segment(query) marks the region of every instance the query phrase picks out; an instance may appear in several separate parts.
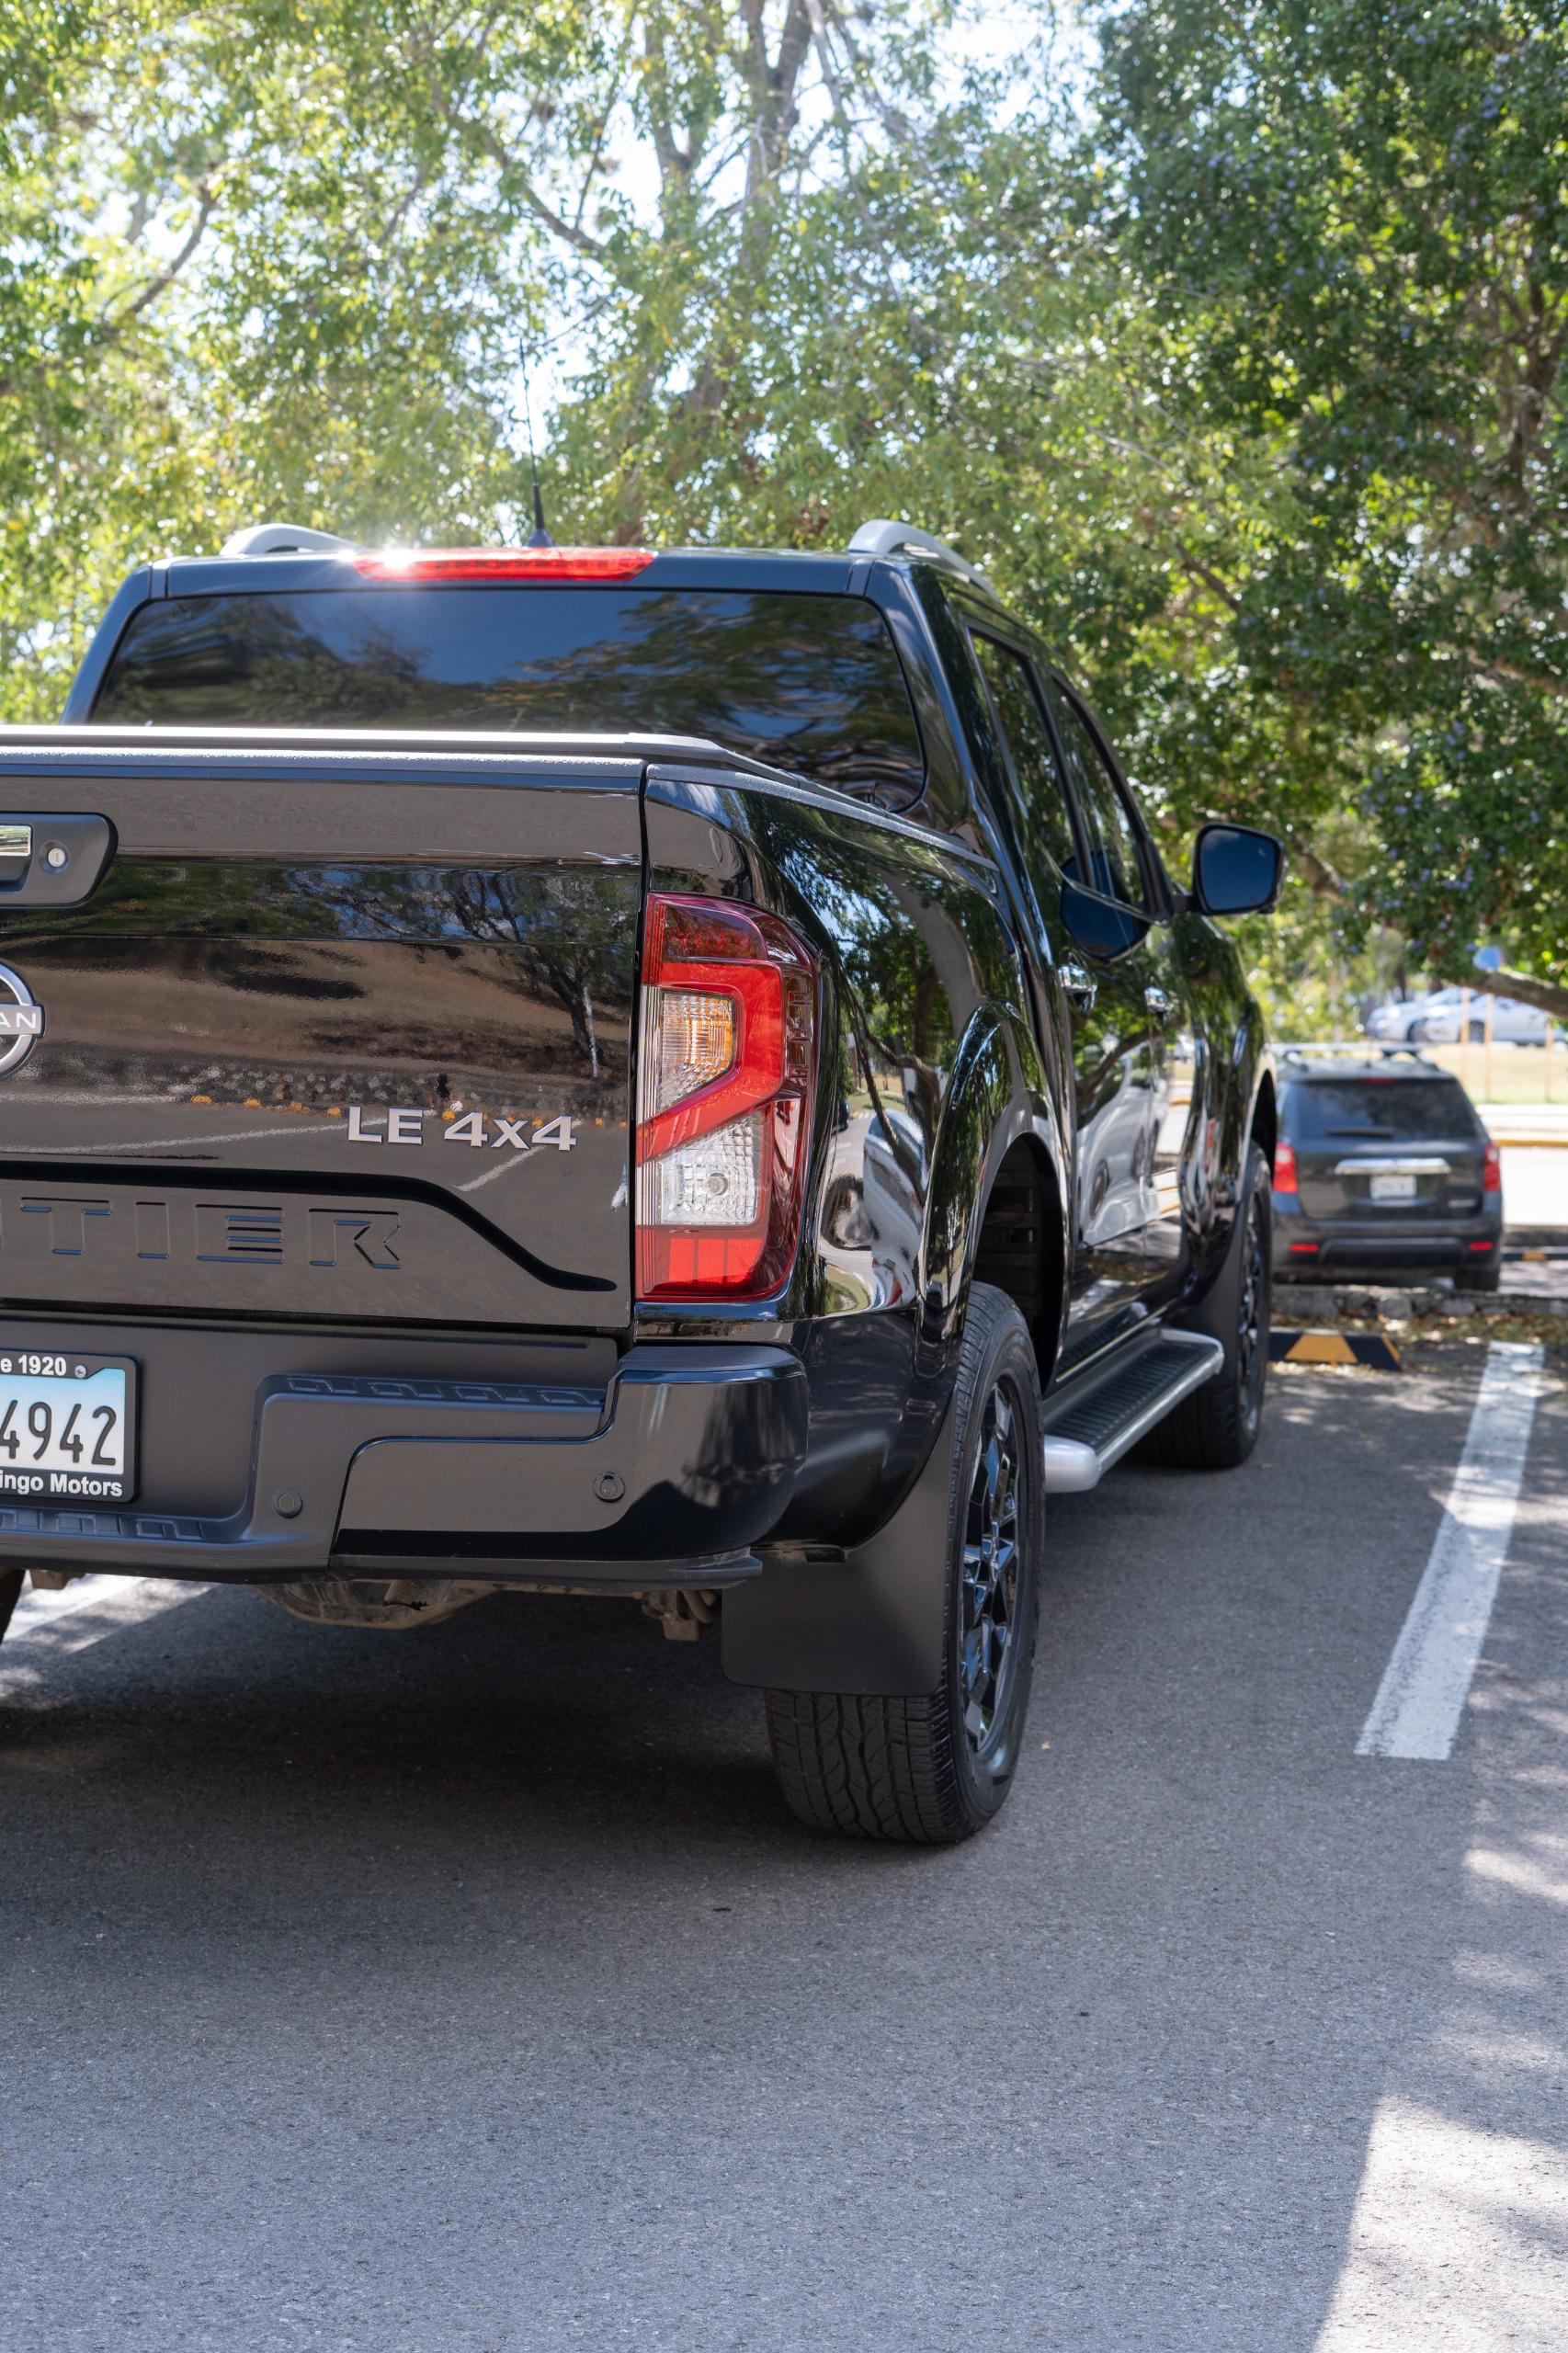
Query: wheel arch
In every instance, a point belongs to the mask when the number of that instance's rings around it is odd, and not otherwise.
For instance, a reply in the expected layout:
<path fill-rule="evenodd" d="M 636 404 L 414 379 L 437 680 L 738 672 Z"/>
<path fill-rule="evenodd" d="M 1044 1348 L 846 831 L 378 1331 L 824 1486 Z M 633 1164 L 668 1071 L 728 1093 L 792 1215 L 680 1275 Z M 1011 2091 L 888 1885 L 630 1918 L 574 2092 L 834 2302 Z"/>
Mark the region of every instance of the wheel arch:
<path fill-rule="evenodd" d="M 1043 1380 L 1048 1377 L 1060 1346 L 1067 1297 L 1068 1245 L 1066 1162 L 1060 1113 L 1049 1089 L 1038 1047 L 1030 1032 L 1007 1008 L 992 1006 L 974 1016 L 960 1046 L 934 1153 L 924 1251 L 922 1293 L 926 1342 L 949 1348 L 960 1336 L 971 1286 L 976 1279 L 991 1283 L 1015 1301 L 1029 1327 Z"/>

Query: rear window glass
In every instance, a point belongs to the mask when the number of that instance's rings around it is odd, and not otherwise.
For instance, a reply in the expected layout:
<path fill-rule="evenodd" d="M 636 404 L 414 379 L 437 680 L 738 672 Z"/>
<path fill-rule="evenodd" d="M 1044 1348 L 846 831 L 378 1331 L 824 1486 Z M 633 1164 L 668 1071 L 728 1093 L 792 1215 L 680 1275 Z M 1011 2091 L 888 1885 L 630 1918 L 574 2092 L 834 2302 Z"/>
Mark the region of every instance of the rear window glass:
<path fill-rule="evenodd" d="M 1297 1142 L 1360 1137 L 1412 1139 L 1468 1138 L 1478 1132 L 1478 1121 L 1466 1095 L 1457 1082 L 1438 1078 L 1297 1081 L 1287 1089 L 1284 1109 L 1285 1131 Z"/>
<path fill-rule="evenodd" d="M 903 674 L 881 614 L 864 600 L 831 596 L 585 588 L 398 587 L 175 597 L 139 610 L 121 641 L 92 713 L 96 721 L 201 725 L 367 726 L 415 729 L 656 732 L 692 734 L 897 806 L 915 799 L 924 780 L 920 742 Z"/>

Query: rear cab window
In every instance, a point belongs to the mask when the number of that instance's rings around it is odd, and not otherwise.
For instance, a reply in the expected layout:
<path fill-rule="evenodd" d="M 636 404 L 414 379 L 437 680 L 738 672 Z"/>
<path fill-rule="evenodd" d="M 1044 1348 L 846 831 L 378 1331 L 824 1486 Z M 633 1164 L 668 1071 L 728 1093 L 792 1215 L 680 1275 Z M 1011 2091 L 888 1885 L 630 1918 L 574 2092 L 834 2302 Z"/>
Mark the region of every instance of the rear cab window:
<path fill-rule="evenodd" d="M 908 686 L 886 623 L 875 605 L 846 595 L 611 587 L 425 586 L 403 585 L 172 597 L 140 608 L 116 650 L 91 716 L 99 722 L 501 731 L 671 733 L 696 736 L 898 810 L 915 802 L 925 785 L 925 761 Z"/>
<path fill-rule="evenodd" d="M 1434 1141 L 1474 1138 L 1484 1132 L 1465 1092 L 1455 1079 L 1372 1077 L 1359 1079 L 1304 1078 L 1292 1081 L 1287 1088 L 1282 1111 L 1284 1129 L 1293 1142 L 1305 1143 L 1364 1140 Z"/>

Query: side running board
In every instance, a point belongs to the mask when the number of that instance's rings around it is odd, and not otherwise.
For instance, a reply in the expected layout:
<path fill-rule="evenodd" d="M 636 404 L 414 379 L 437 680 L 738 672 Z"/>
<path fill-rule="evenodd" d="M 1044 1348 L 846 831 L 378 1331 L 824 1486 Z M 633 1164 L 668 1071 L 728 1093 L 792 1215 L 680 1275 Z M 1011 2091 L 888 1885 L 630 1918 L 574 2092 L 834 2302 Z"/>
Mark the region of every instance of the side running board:
<path fill-rule="evenodd" d="M 1210 1336 L 1167 1331 L 1124 1369 L 1117 1371 L 1053 1423 L 1043 1441 L 1045 1489 L 1051 1493 L 1081 1493 L 1094 1488 L 1108 1469 L 1122 1457 L 1179 1402 L 1219 1372 L 1224 1358 L 1223 1344 Z"/>

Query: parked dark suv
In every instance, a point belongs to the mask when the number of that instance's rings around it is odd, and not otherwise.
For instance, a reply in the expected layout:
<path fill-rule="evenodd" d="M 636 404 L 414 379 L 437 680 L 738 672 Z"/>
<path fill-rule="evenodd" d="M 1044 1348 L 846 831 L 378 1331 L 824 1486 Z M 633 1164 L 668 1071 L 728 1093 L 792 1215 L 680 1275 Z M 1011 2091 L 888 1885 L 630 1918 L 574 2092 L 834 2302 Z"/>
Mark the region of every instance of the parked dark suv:
<path fill-rule="evenodd" d="M 1279 1063 L 1279 1142 L 1274 1174 L 1274 1263 L 1277 1275 L 1353 1274 L 1398 1282 L 1444 1271 L 1465 1290 L 1493 1290 L 1498 1287 L 1503 1219 L 1500 1155 L 1458 1080 L 1413 1051 L 1300 1047 L 1282 1050 Z"/>

